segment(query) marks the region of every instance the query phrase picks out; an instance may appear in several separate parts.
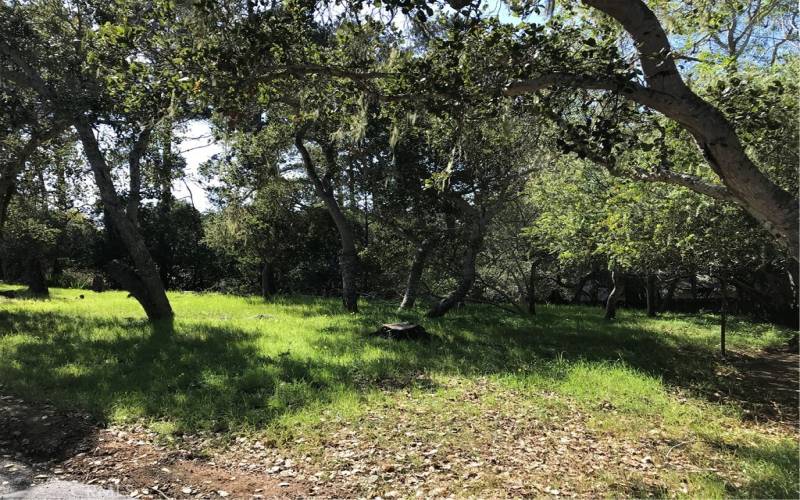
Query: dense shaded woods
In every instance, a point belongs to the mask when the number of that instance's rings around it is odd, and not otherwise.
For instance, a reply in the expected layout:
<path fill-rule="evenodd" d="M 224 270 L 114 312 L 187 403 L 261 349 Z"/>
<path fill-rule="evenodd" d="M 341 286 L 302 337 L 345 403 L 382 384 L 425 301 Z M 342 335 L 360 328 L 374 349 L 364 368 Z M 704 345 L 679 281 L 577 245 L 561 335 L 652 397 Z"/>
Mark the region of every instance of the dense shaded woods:
<path fill-rule="evenodd" d="M 489 303 L 515 314 L 535 314 L 537 302 L 594 304 L 614 318 L 618 306 L 644 308 L 650 316 L 665 311 L 718 310 L 725 302 L 729 311 L 796 326 L 798 311 L 797 99 L 796 6 L 791 1 L 732 2 L 614 1 L 490 4 L 412 1 L 320 3 L 309 1 L 67 1 L 3 1 L 0 10 L 0 261 L 3 280 L 25 282 L 33 293 L 46 294 L 48 286 L 125 288 L 154 320 L 173 316 L 165 289 L 222 291 L 236 294 L 341 296 L 344 309 L 355 312 L 363 295 L 394 301 L 401 309 L 423 304 L 434 318 L 466 302 Z M 182 151 L 181 140 L 201 123 L 208 124 L 221 151 L 189 173 Z M 203 178 L 208 207 L 174 194 L 182 179 L 189 174 Z"/>

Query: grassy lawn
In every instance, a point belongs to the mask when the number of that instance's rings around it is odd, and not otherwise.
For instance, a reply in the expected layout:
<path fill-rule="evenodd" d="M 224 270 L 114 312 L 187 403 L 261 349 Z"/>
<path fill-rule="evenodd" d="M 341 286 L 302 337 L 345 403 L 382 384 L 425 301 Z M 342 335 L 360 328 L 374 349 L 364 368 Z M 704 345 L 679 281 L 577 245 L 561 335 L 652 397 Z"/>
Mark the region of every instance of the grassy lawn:
<path fill-rule="evenodd" d="M 149 325 L 137 303 L 123 293 L 52 289 L 49 300 L 0 299 L 0 382 L 4 390 L 32 400 L 49 400 L 59 406 L 87 410 L 113 425 L 140 423 L 159 433 L 165 442 L 180 442 L 182 435 L 208 431 L 224 440 L 236 437 L 262 442 L 330 477 L 347 475 L 357 494 L 385 494 L 391 487 L 404 497 L 420 491 L 409 478 L 421 476 L 428 494 L 506 496 L 530 487 L 535 495 L 562 493 L 613 495 L 787 497 L 798 497 L 798 447 L 796 422 L 778 424 L 758 418 L 769 395 L 749 385 L 736 366 L 717 357 L 718 325 L 714 316 L 666 315 L 655 320 L 626 310 L 615 323 L 604 322 L 600 309 L 543 305 L 535 317 L 519 317 L 486 307 L 470 306 L 440 320 L 418 319 L 423 310 L 397 315 L 393 304 L 365 302 L 359 315 L 342 314 L 337 299 L 283 298 L 273 301 L 211 294 L 173 293 L 169 295 L 176 313 L 174 325 Z M 772 326 L 732 320 L 728 344 L 733 351 L 752 354 L 785 341 L 792 333 Z M 419 320 L 436 337 L 429 343 L 397 342 L 366 336 L 380 324 L 397 320 Z M 399 470 L 403 482 L 387 483 L 384 478 Z M 217 440 L 210 451 L 222 453 Z"/>

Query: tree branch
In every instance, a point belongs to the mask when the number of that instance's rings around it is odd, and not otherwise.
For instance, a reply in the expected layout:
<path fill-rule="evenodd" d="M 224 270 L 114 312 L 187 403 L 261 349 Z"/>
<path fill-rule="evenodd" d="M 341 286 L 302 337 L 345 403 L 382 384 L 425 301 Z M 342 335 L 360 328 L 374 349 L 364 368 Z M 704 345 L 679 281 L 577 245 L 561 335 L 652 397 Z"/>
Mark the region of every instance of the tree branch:
<path fill-rule="evenodd" d="M 668 94 L 651 89 L 633 81 L 619 80 L 579 74 L 563 73 L 553 73 L 542 75 L 533 79 L 516 81 L 509 84 L 504 91 L 505 96 L 517 96 L 538 91 L 545 88 L 554 87 L 563 87 L 580 88 L 590 90 L 603 90 L 621 93 L 637 103 L 663 112 L 665 108 L 675 104 L 676 99 Z"/>
<path fill-rule="evenodd" d="M 650 182 L 660 182 L 683 187 L 700 194 L 706 195 L 715 199 L 739 204 L 739 202 L 727 188 L 723 185 L 709 182 L 699 177 L 671 171 L 663 168 L 655 168 L 651 170 L 638 169 L 631 177 L 635 180 Z"/>

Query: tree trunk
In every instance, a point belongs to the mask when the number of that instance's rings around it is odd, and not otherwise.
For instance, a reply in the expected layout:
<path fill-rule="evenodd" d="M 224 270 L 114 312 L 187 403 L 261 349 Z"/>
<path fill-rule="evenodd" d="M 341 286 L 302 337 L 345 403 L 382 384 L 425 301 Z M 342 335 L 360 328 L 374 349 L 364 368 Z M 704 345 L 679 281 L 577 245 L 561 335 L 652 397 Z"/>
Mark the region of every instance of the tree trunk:
<path fill-rule="evenodd" d="M 340 268 L 342 276 L 342 297 L 344 309 L 349 312 L 358 312 L 357 295 L 357 287 L 356 283 L 358 275 L 358 258 L 354 246 L 349 250 L 345 250 L 346 245 L 343 242 L 343 249 L 339 259 Z"/>
<path fill-rule="evenodd" d="M 656 279 L 655 275 L 651 273 L 648 273 L 646 279 L 646 294 L 647 312 L 647 316 L 651 317 L 655 317 L 657 313 Z"/>
<path fill-rule="evenodd" d="M 262 267 L 261 278 L 261 294 L 263 298 L 267 299 L 276 293 L 277 289 L 275 281 L 274 266 L 271 261 L 265 260 Z"/>
<path fill-rule="evenodd" d="M 127 202 L 126 212 L 129 218 L 134 224 L 138 226 L 138 212 L 141 200 L 141 158 L 144 154 L 150 139 L 151 131 L 149 127 L 144 129 L 138 134 L 129 154 L 129 194 Z"/>
<path fill-rule="evenodd" d="M 37 255 L 33 255 L 28 258 L 26 273 L 26 279 L 28 286 L 29 292 L 34 295 L 44 296 L 49 295 L 49 290 L 46 281 L 45 274 L 42 263 L 42 259 Z"/>
<path fill-rule="evenodd" d="M 720 278 L 721 292 L 720 327 L 720 342 L 721 354 L 724 358 L 726 355 L 726 336 L 728 304 L 727 295 L 727 285 L 726 280 Z"/>
<path fill-rule="evenodd" d="M 399 308 L 401 310 L 406 310 L 414 307 L 417 296 L 418 289 L 428 255 L 433 243 L 433 239 L 425 239 L 416 249 L 412 261 L 408 276 L 404 295 Z"/>
<path fill-rule="evenodd" d="M 606 306 L 605 319 L 610 320 L 616 318 L 616 311 L 619 300 L 624 296 L 625 286 L 625 282 L 623 274 L 619 268 L 615 268 L 611 274 L 613 284 L 613 288 L 607 299 Z"/>
<path fill-rule="evenodd" d="M 15 191 L 15 184 L 14 179 L 6 178 L 4 175 L 0 180 L 0 237 L 2 237 L 3 230 L 12 198 Z"/>
<path fill-rule="evenodd" d="M 536 262 L 531 260 L 529 275 L 528 280 L 527 298 L 528 306 L 528 312 L 531 316 L 536 314 L 535 299 L 535 289 L 536 277 L 535 273 L 536 269 Z"/>
<path fill-rule="evenodd" d="M 671 180 L 693 178 L 688 182 L 674 182 L 699 193 L 736 202 L 768 230 L 778 243 L 796 260 L 800 257 L 800 237 L 798 201 L 794 194 L 783 190 L 756 166 L 747 154 L 735 129 L 721 111 L 694 93 L 683 80 L 676 66 L 672 48 L 663 27 L 651 9 L 641 0 L 583 0 L 584 4 L 595 8 L 613 18 L 622 25 L 634 42 L 645 78 L 646 86 L 633 81 L 624 81 L 602 75 L 590 76 L 577 73 L 557 73 L 545 74 L 533 79 L 513 83 L 507 87 L 506 94 L 512 96 L 536 91 L 546 87 L 559 86 L 611 91 L 659 112 L 679 124 L 692 136 L 708 164 L 721 180 L 722 185 L 710 184 L 699 178 L 683 175 L 664 175 Z"/>
<path fill-rule="evenodd" d="M 34 153 L 42 141 L 46 140 L 56 134 L 56 130 L 60 130 L 55 128 L 41 135 L 33 134 L 16 156 L 17 157 L 3 159 L 2 167 L 0 169 L 0 236 L 4 226 L 11 200 L 15 192 L 17 178 L 22 170 L 23 170 L 28 158 Z"/>
<path fill-rule="evenodd" d="M 676 278 L 671 281 L 668 286 L 666 295 L 662 303 L 660 308 L 662 312 L 669 310 L 672 306 L 675 292 L 680 278 Z"/>
<path fill-rule="evenodd" d="M 135 270 L 121 263 L 112 263 L 109 270 L 118 280 L 141 304 L 150 320 L 172 319 L 173 313 L 157 268 L 136 226 L 126 214 L 114 186 L 110 170 L 102 154 L 93 131 L 88 123 L 78 120 L 75 124 L 83 149 L 93 173 L 103 205 L 134 264 Z"/>
<path fill-rule="evenodd" d="M 480 213 L 476 214 L 469 236 L 466 250 L 462 260 L 462 268 L 460 280 L 456 288 L 446 297 L 433 306 L 427 313 L 427 316 L 431 318 L 440 317 L 444 315 L 456 305 L 464 300 L 472 287 L 476 278 L 476 265 L 477 257 L 482 246 L 488 217 L 484 209 L 479 209 Z"/>
<path fill-rule="evenodd" d="M 358 312 L 357 297 L 357 287 L 356 282 L 359 270 L 358 258 L 355 243 L 355 239 L 352 227 L 342 211 L 327 176 L 324 180 L 320 178 L 315 165 L 305 145 L 302 133 L 295 136 L 295 144 L 301 155 L 306 172 L 311 181 L 316 193 L 323 201 L 339 232 L 341 243 L 341 252 L 339 258 L 340 270 L 342 278 L 342 297 L 344 309 L 349 312 Z M 328 167 L 328 172 L 331 173 L 335 167 L 336 160 L 334 150 L 330 147 L 322 146 Z"/>
<path fill-rule="evenodd" d="M 573 297 L 570 302 L 572 304 L 579 304 L 581 297 L 584 293 L 584 288 L 588 280 L 593 276 L 594 272 L 590 272 L 580 278 L 578 284 L 576 285 Z"/>

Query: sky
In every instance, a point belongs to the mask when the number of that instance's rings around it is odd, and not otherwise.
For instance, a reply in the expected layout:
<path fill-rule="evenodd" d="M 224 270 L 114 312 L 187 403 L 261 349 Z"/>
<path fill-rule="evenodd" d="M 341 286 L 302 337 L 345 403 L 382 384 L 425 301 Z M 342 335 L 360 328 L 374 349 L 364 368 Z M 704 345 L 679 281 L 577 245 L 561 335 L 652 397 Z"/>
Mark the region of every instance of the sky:
<path fill-rule="evenodd" d="M 222 145 L 214 141 L 209 122 L 202 120 L 193 120 L 188 123 L 185 132 L 175 133 L 180 139 L 179 150 L 186 161 L 185 178 L 177 179 L 173 184 L 173 194 L 178 198 L 194 204 L 195 208 L 201 212 L 209 211 L 212 207 L 197 173 L 200 165 L 216 154 L 222 152 Z M 511 14 L 506 4 L 497 0 L 489 0 L 485 2 L 487 9 L 484 13 L 498 15 L 503 22 L 517 22 L 518 18 Z"/>
<path fill-rule="evenodd" d="M 194 204 L 195 208 L 201 212 L 205 212 L 211 209 L 210 203 L 201 183 L 197 172 L 200 165 L 216 154 L 222 152 L 222 146 L 214 141 L 209 122 L 201 120 L 195 120 L 188 123 L 185 132 L 175 133 L 180 139 L 179 150 L 186 161 L 185 175 L 183 179 L 178 179 L 173 182 L 173 192 L 175 197 Z"/>

